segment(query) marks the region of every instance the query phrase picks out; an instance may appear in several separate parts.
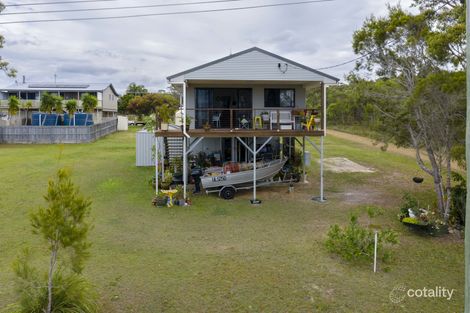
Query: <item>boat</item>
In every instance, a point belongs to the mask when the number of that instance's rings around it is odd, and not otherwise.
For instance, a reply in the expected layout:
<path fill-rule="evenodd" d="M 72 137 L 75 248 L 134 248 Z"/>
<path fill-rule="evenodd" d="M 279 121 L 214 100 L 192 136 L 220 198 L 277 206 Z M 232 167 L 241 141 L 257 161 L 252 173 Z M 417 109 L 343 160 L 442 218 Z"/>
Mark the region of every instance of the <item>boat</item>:
<path fill-rule="evenodd" d="M 253 185 L 253 169 L 236 172 L 229 172 L 207 175 L 201 177 L 201 183 L 205 190 L 209 192 L 222 189 L 227 186 L 240 187 L 247 185 Z M 257 183 L 265 182 L 271 180 L 283 167 L 287 160 L 286 158 L 265 162 L 258 162 L 256 168 L 256 179 Z"/>

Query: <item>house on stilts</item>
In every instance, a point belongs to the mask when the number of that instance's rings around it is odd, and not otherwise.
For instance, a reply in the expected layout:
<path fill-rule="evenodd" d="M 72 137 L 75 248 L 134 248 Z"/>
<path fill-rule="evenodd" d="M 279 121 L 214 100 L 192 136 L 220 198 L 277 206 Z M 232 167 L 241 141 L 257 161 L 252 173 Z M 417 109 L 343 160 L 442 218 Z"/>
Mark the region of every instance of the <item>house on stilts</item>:
<path fill-rule="evenodd" d="M 183 172 L 184 197 L 187 198 L 189 166 L 188 157 L 195 154 L 205 155 L 210 160 L 220 166 L 227 162 L 245 162 L 253 164 L 253 198 L 252 203 L 256 203 L 257 163 L 264 159 L 287 158 L 292 157 L 296 141 L 304 151 L 307 143 L 312 144 L 320 156 L 321 167 L 319 200 L 324 202 L 323 181 L 323 139 L 326 134 L 326 89 L 328 85 L 337 84 L 339 79 L 291 60 L 256 47 L 254 47 L 167 77 L 169 84 L 181 93 L 181 108 L 179 119 L 183 122 L 177 127 L 156 131 L 156 142 L 164 142 L 166 146 L 158 145 L 160 150 L 165 149 L 166 158 L 182 158 Z M 321 96 L 316 107 L 307 107 L 307 94 L 312 89 L 319 89 Z M 310 137 L 321 137 L 319 146 L 312 141 Z M 157 177 L 163 173 L 158 173 L 158 158 L 156 158 Z M 305 166 L 303 166 L 303 175 L 305 181 Z"/>

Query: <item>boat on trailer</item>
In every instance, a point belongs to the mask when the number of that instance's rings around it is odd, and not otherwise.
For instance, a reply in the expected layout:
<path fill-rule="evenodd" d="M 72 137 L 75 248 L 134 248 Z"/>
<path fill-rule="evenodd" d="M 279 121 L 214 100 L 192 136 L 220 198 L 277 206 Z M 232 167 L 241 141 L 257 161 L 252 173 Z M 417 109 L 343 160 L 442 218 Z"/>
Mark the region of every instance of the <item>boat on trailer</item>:
<path fill-rule="evenodd" d="M 201 183 L 207 193 L 213 193 L 218 192 L 221 197 L 225 199 L 232 199 L 234 196 L 237 190 L 248 189 L 253 188 L 253 178 L 254 176 L 253 169 L 243 171 L 220 173 L 216 175 L 208 175 L 201 177 Z M 273 178 L 283 167 L 287 161 L 287 158 L 283 158 L 267 162 L 263 162 L 257 163 L 256 170 L 256 187 L 270 185 L 281 182 L 281 183 L 285 183 L 285 181 L 274 181 Z"/>

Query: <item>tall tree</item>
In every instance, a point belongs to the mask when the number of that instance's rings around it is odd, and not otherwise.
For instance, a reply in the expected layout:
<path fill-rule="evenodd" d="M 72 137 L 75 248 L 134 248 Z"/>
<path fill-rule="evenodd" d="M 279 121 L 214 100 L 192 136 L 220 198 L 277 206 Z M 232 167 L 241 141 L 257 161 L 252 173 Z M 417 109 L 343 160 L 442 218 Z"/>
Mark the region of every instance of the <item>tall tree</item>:
<path fill-rule="evenodd" d="M 130 83 L 128 87 L 127 86 L 126 94 L 121 97 L 120 98 L 118 102 L 118 112 L 122 114 L 124 114 L 128 113 L 128 107 L 131 100 L 137 96 L 142 96 L 148 93 L 148 90 L 142 85 L 138 85 L 135 83 Z"/>
<path fill-rule="evenodd" d="M 8 62 L 2 59 L 0 55 L 0 70 L 4 71 L 9 77 L 15 77 L 17 72 L 16 70 L 10 67 Z M 3 48 L 5 41 L 4 36 L 0 34 L 0 48 Z M 0 13 L 5 9 L 5 5 L 1 2 L 0 3 Z"/>
<path fill-rule="evenodd" d="M 439 211 L 446 222 L 449 216 L 450 194 L 446 192 L 450 187 L 450 168 L 442 165 L 450 163 L 451 151 L 456 143 L 455 136 L 456 118 L 461 118 L 461 108 L 463 87 L 461 76 L 445 71 L 450 60 L 454 60 L 455 56 L 444 56 L 436 52 L 434 44 L 437 36 L 441 36 L 446 32 L 436 27 L 439 17 L 423 7 L 417 14 L 406 12 L 399 6 L 389 7 L 387 17 L 378 18 L 373 16 L 367 19 L 362 28 L 354 33 L 353 46 L 355 53 L 364 56 L 357 64 L 357 70 L 373 71 L 383 81 L 392 81 L 396 83 L 395 89 L 385 88 L 376 94 L 383 99 L 391 99 L 393 104 L 378 108 L 383 114 L 383 131 L 399 145 L 412 145 L 416 151 L 416 160 L 421 169 L 433 177 Z M 426 151 L 431 167 L 426 167 L 422 157 L 421 149 Z M 436 96 L 443 102 L 438 103 L 430 95 Z M 443 183 L 443 169 L 447 183 Z M 445 79 L 452 80 L 445 84 Z M 443 113 L 440 117 L 437 112 Z M 449 138 L 442 134 L 447 133 Z M 423 6 L 425 1 L 421 1 Z"/>

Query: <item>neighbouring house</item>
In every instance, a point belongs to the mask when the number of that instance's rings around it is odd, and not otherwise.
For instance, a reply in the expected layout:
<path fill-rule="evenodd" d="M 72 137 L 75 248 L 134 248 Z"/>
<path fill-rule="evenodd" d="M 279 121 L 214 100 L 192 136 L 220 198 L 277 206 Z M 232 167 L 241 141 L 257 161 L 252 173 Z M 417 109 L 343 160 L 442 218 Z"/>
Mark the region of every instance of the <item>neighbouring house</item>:
<path fill-rule="evenodd" d="M 167 77 L 168 83 L 181 93 L 182 110 L 180 119 L 190 118 L 190 124 L 163 130 L 157 130 L 155 136 L 163 138 L 166 158 L 182 158 L 185 196 L 187 187 L 188 155 L 202 152 L 215 162 L 253 162 L 256 170 L 256 161 L 265 158 L 293 157 L 296 142 L 305 150 L 306 142 L 311 143 L 323 159 L 323 138 L 326 133 L 326 87 L 337 83 L 339 79 L 291 60 L 259 48 L 248 49 Z M 307 107 L 307 93 L 313 89 L 317 89 L 321 95 L 318 102 Z M 321 170 L 319 199 L 323 202 L 323 170 Z M 309 137 L 320 137 L 320 144 L 316 145 Z M 252 198 L 256 201 L 256 187 Z M 252 181 L 256 186 L 256 173 Z M 305 180 L 305 165 L 303 172 Z"/>
<path fill-rule="evenodd" d="M 117 105 L 119 96 L 112 84 L 108 83 L 44 83 L 26 82 L 23 77 L 23 82 L 0 88 L 0 115 L 7 117 L 9 97 L 15 96 L 19 99 L 21 105 L 31 100 L 32 104 L 32 108 L 28 110 L 28 116 L 26 116 L 25 109 L 21 108 L 20 112 L 13 119 L 17 122 L 13 124 L 26 124 L 24 123 L 19 123 L 25 119 L 30 119 L 33 112 L 39 111 L 41 100 L 41 95 L 45 93 L 56 94 L 62 97 L 65 103 L 69 99 L 74 99 L 78 101 L 79 112 L 82 108 L 80 98 L 87 93 L 97 97 L 98 105 L 94 113 L 93 120 L 98 123 L 104 118 L 117 116 Z"/>

